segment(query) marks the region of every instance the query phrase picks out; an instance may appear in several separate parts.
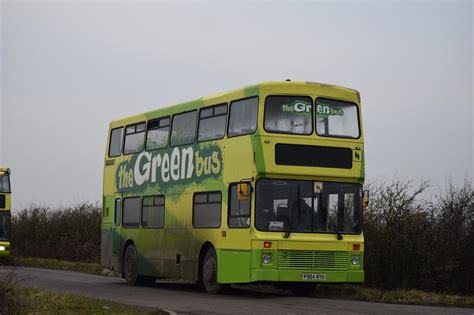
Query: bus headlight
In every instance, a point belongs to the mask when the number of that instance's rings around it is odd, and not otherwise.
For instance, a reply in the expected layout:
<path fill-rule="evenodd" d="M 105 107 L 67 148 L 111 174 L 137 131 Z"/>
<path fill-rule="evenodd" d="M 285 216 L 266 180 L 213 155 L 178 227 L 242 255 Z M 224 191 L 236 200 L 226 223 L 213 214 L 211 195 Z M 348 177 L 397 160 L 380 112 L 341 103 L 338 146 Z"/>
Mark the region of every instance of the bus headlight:
<path fill-rule="evenodd" d="M 354 265 L 358 265 L 360 261 L 359 256 L 352 256 L 351 261 L 353 266 Z"/>
<path fill-rule="evenodd" d="M 0 246 L 0 251 L 5 251 L 5 247 L 4 246 Z"/>
<path fill-rule="evenodd" d="M 272 259 L 271 256 L 271 254 L 263 254 L 262 256 L 262 260 L 263 264 L 270 264 Z"/>

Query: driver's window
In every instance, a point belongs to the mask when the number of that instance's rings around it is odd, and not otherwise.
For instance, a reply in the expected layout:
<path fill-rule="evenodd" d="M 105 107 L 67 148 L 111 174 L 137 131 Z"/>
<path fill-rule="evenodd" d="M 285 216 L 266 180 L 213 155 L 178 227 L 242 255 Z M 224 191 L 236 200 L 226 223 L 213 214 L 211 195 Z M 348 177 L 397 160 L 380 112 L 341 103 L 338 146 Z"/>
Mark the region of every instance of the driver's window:
<path fill-rule="evenodd" d="M 239 201 L 238 190 L 238 183 L 234 184 L 231 184 L 229 190 L 229 201 L 228 224 L 229 228 L 246 228 L 250 226 L 250 205 L 251 195 L 247 196 L 247 198 Z M 251 190 L 250 184 L 241 184 L 243 185 L 247 185 L 247 191 L 250 192 Z"/>

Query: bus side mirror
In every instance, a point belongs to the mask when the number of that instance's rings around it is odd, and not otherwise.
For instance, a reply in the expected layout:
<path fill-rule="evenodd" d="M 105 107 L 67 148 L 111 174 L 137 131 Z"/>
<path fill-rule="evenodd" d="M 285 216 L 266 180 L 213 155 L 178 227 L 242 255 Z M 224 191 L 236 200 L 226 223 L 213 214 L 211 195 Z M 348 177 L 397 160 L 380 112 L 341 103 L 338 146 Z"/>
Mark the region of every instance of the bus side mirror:
<path fill-rule="evenodd" d="M 363 191 L 363 195 L 362 204 L 363 208 L 366 208 L 367 207 L 369 203 L 370 195 L 369 190 L 365 190 Z"/>
<path fill-rule="evenodd" d="M 12 216 L 10 218 L 11 223 L 14 223 L 16 219 L 14 218 L 16 217 Z"/>
<path fill-rule="evenodd" d="M 250 194 L 249 189 L 249 184 L 245 183 L 239 183 L 237 186 L 238 196 L 238 200 L 241 201 L 248 200 Z"/>

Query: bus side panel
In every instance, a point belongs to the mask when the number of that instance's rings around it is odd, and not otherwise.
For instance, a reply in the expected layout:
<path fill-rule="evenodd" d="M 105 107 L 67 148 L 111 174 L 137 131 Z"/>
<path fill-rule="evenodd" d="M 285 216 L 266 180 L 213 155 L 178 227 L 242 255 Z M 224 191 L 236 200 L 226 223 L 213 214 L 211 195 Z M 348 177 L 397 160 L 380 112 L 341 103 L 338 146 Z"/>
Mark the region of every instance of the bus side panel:
<path fill-rule="evenodd" d="M 234 138 L 228 138 L 224 146 L 223 162 L 224 168 L 224 177 L 223 179 L 225 183 L 237 182 L 243 180 L 248 180 L 252 178 L 253 174 L 253 165 L 254 155 L 252 143 L 253 143 L 253 136 L 242 136 Z"/>
<path fill-rule="evenodd" d="M 218 274 L 218 281 L 221 283 L 244 283 L 250 281 L 251 255 L 251 238 L 250 227 L 246 228 L 230 228 L 226 230 L 225 237 L 222 237 L 222 247 L 218 252 L 219 263 Z M 224 211 L 227 211 L 227 205 L 225 205 Z"/>
<path fill-rule="evenodd" d="M 142 274 L 151 276 L 162 277 L 163 265 L 163 243 L 164 233 L 163 229 L 153 228 L 145 228 L 141 227 L 141 246 L 140 251 L 144 257 L 140 262 L 140 270 Z"/>
<path fill-rule="evenodd" d="M 217 281 L 220 283 L 247 283 L 251 281 L 250 272 L 251 250 L 239 250 L 217 249 L 218 263 L 218 276 Z"/>
<path fill-rule="evenodd" d="M 163 256 L 164 258 L 164 276 L 167 278 L 174 278 L 179 279 L 183 278 L 182 275 L 182 266 L 187 264 L 185 263 L 190 260 L 189 250 L 190 248 L 190 236 L 193 230 L 189 228 L 179 227 L 171 227 L 165 229 L 165 252 Z"/>
<path fill-rule="evenodd" d="M 193 195 L 188 193 L 183 193 L 180 195 L 167 195 L 166 197 L 164 239 L 163 252 L 162 259 L 164 259 L 164 276 L 168 278 L 183 278 L 182 268 L 186 266 L 188 262 L 192 260 L 190 250 L 190 243 L 192 235 L 192 217 L 192 201 Z"/>

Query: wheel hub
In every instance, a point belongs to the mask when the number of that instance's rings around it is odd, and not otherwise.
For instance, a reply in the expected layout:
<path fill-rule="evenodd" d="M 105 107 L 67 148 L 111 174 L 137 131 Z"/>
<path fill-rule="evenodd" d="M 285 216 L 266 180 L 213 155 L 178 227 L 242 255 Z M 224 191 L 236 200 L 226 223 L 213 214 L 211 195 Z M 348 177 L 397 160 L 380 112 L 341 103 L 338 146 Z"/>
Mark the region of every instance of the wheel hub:
<path fill-rule="evenodd" d="M 215 261 L 212 259 L 211 259 L 207 261 L 207 262 L 204 269 L 204 279 L 207 281 L 205 282 L 211 283 L 215 282 Z"/>

